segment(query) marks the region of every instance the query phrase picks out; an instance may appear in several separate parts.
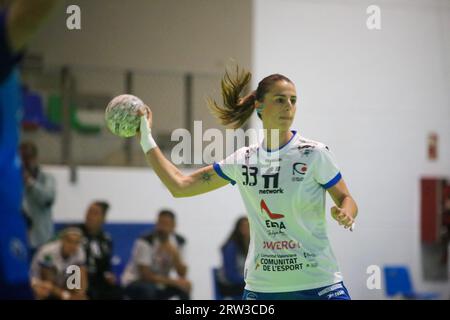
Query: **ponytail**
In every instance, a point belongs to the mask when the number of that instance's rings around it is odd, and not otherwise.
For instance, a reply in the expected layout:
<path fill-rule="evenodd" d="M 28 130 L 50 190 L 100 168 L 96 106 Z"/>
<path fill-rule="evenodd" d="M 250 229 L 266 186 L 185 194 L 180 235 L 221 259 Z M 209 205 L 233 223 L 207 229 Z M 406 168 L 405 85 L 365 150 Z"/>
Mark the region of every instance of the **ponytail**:
<path fill-rule="evenodd" d="M 254 104 L 256 100 L 256 90 L 241 98 L 241 94 L 251 80 L 251 73 L 245 70 L 240 71 L 238 65 L 236 68 L 236 73 L 233 78 L 227 70 L 221 82 L 223 102 L 223 106 L 218 105 L 216 101 L 210 98 L 208 100 L 208 104 L 211 111 L 219 120 L 223 126 L 235 129 L 241 127 L 245 124 L 252 114 L 254 109 Z"/>
<path fill-rule="evenodd" d="M 243 97 L 239 97 L 250 81 L 251 77 L 251 73 L 245 70 L 241 71 L 237 65 L 235 77 L 233 79 L 227 70 L 221 82 L 222 90 L 223 106 L 218 105 L 212 98 L 208 99 L 208 104 L 210 109 L 223 125 L 234 129 L 242 127 L 245 124 L 252 114 L 255 107 L 255 101 L 263 101 L 265 96 L 276 82 L 280 81 L 284 81 L 294 84 L 291 80 L 285 76 L 280 74 L 273 74 L 266 77 L 260 81 L 256 90 Z M 261 110 L 259 110 L 258 117 L 262 120 Z"/>

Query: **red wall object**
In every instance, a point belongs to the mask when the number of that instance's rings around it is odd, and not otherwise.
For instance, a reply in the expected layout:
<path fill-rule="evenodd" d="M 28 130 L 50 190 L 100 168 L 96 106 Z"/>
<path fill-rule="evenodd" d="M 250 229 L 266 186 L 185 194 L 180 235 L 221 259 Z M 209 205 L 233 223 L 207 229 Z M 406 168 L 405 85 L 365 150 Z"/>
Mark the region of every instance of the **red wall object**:
<path fill-rule="evenodd" d="M 422 178 L 421 181 L 421 239 L 423 243 L 432 244 L 439 242 L 439 230 L 441 222 L 442 200 L 442 194 L 443 180 L 434 178 Z"/>

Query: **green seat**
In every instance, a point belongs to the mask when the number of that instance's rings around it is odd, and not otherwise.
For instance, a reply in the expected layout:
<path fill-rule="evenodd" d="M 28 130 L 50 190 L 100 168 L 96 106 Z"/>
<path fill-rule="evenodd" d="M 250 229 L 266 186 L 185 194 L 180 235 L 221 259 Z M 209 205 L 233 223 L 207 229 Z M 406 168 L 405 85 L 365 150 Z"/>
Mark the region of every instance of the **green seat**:
<path fill-rule="evenodd" d="M 62 97 L 56 94 L 53 94 L 48 96 L 47 116 L 50 121 L 56 124 L 62 125 L 63 114 Z M 73 102 L 70 106 L 70 121 L 71 127 L 80 133 L 85 134 L 98 134 L 101 130 L 101 126 L 90 124 L 81 123 L 77 116 L 77 110 L 76 106 Z"/>

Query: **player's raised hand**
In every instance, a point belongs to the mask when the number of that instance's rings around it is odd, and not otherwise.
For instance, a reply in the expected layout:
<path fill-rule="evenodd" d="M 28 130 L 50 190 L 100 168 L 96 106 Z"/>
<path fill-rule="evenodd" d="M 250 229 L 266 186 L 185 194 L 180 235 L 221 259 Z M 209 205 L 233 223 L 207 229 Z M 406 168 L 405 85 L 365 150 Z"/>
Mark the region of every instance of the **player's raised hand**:
<path fill-rule="evenodd" d="M 140 132 L 145 132 L 142 127 L 146 125 L 148 129 L 151 129 L 152 125 L 152 112 L 150 107 L 146 105 L 143 105 L 138 111 L 139 116 L 145 116 L 143 119 L 141 118 Z"/>
<path fill-rule="evenodd" d="M 145 155 L 150 150 L 157 147 L 157 145 L 153 138 L 151 133 L 152 119 L 152 113 L 150 107 L 144 104 L 138 111 L 138 115 L 139 115 L 141 119 L 140 124 L 138 138 L 139 136 L 141 147 Z"/>
<path fill-rule="evenodd" d="M 331 214 L 334 219 L 340 224 L 338 225 L 343 225 L 345 229 L 350 228 L 351 228 L 354 222 L 354 220 L 352 216 L 345 209 L 337 207 L 338 206 L 333 206 L 331 209 Z"/>

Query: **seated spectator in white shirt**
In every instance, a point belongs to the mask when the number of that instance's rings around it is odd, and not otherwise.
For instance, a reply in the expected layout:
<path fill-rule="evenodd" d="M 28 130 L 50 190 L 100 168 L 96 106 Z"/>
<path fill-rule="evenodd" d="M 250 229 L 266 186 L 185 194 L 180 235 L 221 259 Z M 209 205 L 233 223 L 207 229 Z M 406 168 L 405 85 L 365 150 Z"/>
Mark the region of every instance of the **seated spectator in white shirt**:
<path fill-rule="evenodd" d="M 158 219 L 153 232 L 136 240 L 130 260 L 122 277 L 122 282 L 125 288 L 125 294 L 128 299 L 145 300 L 161 300 L 176 297 L 180 299 L 185 300 L 190 298 L 191 285 L 190 281 L 186 279 L 187 269 L 182 257 L 180 250 L 183 246 L 185 241 L 178 235 L 174 235 L 175 221 L 175 215 L 170 211 L 164 210 L 159 213 Z M 171 271 L 176 270 L 177 276 L 171 277 Z"/>
<path fill-rule="evenodd" d="M 70 227 L 63 230 L 59 239 L 44 245 L 37 252 L 33 259 L 31 267 L 31 283 L 36 299 L 57 300 L 82 300 L 86 299 L 87 281 L 87 274 L 85 266 L 85 254 L 81 246 L 82 234 L 79 228 Z"/>

